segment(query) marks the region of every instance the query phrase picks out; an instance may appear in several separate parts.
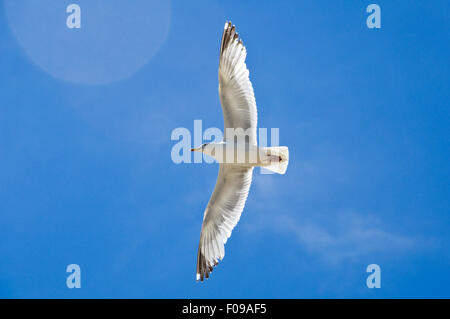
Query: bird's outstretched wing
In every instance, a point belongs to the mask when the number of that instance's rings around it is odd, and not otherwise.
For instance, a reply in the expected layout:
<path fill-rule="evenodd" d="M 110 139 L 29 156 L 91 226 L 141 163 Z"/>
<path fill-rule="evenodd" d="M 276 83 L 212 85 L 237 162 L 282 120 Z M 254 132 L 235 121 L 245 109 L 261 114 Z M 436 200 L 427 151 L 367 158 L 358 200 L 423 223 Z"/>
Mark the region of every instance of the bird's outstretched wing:
<path fill-rule="evenodd" d="M 252 85 L 249 78 L 249 72 L 245 63 L 246 55 L 246 49 L 231 22 L 227 22 L 223 32 L 220 50 L 219 75 L 219 92 L 223 113 L 225 130 L 224 131 L 225 140 L 235 137 L 233 136 L 227 136 L 227 128 L 248 130 L 247 133 L 249 137 L 248 142 L 255 145 L 257 144 L 256 136 L 257 122 L 257 109 Z"/>
<path fill-rule="evenodd" d="M 197 264 L 197 280 L 203 281 L 204 278 L 209 278 L 209 275 L 212 270 L 225 255 L 224 245 L 230 236 L 233 229 L 239 221 L 242 212 L 248 195 L 252 179 L 252 172 L 253 168 L 234 166 L 224 164 L 220 164 L 219 173 L 214 191 L 206 208 L 203 221 L 198 251 Z"/>

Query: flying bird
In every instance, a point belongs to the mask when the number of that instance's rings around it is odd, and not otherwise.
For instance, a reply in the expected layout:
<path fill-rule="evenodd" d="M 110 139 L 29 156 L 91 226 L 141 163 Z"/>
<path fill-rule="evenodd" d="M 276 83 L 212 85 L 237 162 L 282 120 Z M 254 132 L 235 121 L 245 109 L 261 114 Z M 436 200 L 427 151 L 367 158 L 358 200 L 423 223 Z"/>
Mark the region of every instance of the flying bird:
<path fill-rule="evenodd" d="M 197 258 L 196 279 L 202 281 L 210 276 L 213 269 L 225 255 L 225 244 L 239 220 L 243 210 L 249 191 L 252 179 L 252 174 L 254 166 L 261 166 L 276 173 L 282 174 L 286 172 L 289 159 L 288 147 L 257 147 L 257 109 L 252 85 L 249 78 L 249 71 L 245 63 L 246 55 L 246 49 L 235 28 L 230 22 L 225 22 L 220 48 L 219 71 L 219 95 L 223 112 L 225 133 L 223 141 L 203 144 L 190 150 L 205 153 L 215 158 L 220 166 L 214 191 L 204 213 Z"/>

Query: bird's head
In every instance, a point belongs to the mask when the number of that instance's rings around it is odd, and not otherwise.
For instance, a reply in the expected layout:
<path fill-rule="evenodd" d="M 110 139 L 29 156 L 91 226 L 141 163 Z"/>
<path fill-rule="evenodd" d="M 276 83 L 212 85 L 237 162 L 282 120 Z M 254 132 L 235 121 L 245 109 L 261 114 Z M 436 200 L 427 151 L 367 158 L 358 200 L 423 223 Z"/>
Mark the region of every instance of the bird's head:
<path fill-rule="evenodd" d="M 205 143 L 196 148 L 191 148 L 191 151 L 204 152 L 205 148 L 209 143 Z"/>

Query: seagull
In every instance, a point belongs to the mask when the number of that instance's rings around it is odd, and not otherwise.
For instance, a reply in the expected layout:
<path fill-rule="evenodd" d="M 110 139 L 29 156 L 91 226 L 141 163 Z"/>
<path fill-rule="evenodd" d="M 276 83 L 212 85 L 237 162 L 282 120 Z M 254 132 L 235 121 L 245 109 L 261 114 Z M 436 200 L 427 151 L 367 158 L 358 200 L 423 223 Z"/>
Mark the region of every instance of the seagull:
<path fill-rule="evenodd" d="M 213 157 L 219 164 L 219 171 L 214 191 L 206 208 L 204 214 L 197 257 L 196 280 L 201 281 L 209 277 L 213 269 L 224 258 L 225 252 L 225 244 L 239 220 L 244 208 L 252 180 L 252 174 L 254 166 L 260 166 L 276 173 L 282 174 L 286 172 L 289 159 L 288 147 L 258 147 L 256 138 L 257 124 L 257 108 L 252 85 L 249 78 L 249 71 L 245 63 L 246 55 L 246 49 L 238 35 L 235 27 L 232 23 L 227 21 L 224 27 L 220 48 L 219 71 L 219 95 L 223 112 L 225 133 L 223 141 L 207 143 L 190 150 L 204 153 Z"/>

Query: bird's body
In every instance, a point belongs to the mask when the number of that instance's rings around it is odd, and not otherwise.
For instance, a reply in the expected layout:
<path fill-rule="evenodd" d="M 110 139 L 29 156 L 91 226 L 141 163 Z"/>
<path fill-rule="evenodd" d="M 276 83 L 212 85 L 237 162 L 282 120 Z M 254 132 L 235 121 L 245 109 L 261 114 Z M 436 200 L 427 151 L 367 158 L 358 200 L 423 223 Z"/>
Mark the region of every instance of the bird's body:
<path fill-rule="evenodd" d="M 191 150 L 205 153 L 215 158 L 220 165 L 218 177 L 214 191 L 204 213 L 197 260 L 197 280 L 208 278 L 211 271 L 225 255 L 224 245 L 240 218 L 248 195 L 252 179 L 253 168 L 258 165 L 280 174 L 284 174 L 288 166 L 289 156 L 288 147 L 257 147 L 257 109 L 252 85 L 249 78 L 249 72 L 245 64 L 246 50 L 235 29 L 230 22 L 226 22 L 223 33 L 220 50 L 219 77 L 219 95 L 223 111 L 225 132 L 223 141 L 218 143 L 208 143 Z"/>
<path fill-rule="evenodd" d="M 276 154 L 271 154 L 270 148 L 259 147 L 255 144 L 245 143 L 237 143 L 230 141 L 224 141 L 220 142 L 215 142 L 204 144 L 200 147 L 192 151 L 200 151 L 214 158 L 218 163 L 246 167 L 253 167 L 258 166 L 265 167 L 269 167 L 278 162 L 283 162 L 283 156 Z"/>

